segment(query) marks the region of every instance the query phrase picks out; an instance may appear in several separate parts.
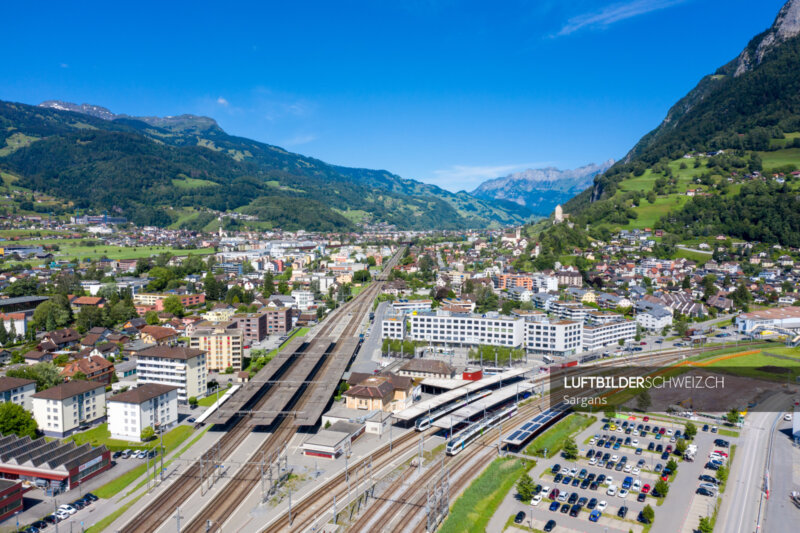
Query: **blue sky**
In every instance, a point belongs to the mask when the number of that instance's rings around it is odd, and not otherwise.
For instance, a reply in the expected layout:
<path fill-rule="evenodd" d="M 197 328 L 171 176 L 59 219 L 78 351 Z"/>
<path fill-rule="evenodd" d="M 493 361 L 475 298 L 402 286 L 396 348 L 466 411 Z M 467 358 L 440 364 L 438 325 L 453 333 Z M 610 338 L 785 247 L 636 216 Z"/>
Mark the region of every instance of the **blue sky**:
<path fill-rule="evenodd" d="M 569 168 L 624 155 L 641 136 L 659 124 L 671 105 L 705 75 L 736 56 L 751 38 L 771 25 L 784 0 L 559 0 L 484 2 L 437 0 L 351 0 L 300 2 L 47 2 L 13 2 L 4 7 L 6 53 L 0 65 L 0 99 L 36 104 L 49 98 L 103 105 L 115 112 L 136 115 L 204 114 L 215 118 L 227 132 L 277 145 L 336 164 L 384 169 L 454 190 L 474 188 L 480 181 L 530 167 L 554 166 Z"/>

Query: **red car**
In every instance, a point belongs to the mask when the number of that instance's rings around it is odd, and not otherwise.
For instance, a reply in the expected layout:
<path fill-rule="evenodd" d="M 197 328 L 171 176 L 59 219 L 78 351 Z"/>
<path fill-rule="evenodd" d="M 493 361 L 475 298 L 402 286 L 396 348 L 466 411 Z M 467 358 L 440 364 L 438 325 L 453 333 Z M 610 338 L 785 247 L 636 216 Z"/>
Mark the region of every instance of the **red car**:
<path fill-rule="evenodd" d="M 639 343 L 641 344 L 639 345 L 643 346 L 647 345 L 647 342 L 643 341 Z"/>
<path fill-rule="evenodd" d="M 715 453 L 722 456 L 727 458 L 729 457 L 728 453 L 726 453 L 720 450 L 714 450 L 714 454 Z"/>
<path fill-rule="evenodd" d="M 643 419 L 644 422 L 649 422 L 650 419 L 649 416 L 645 416 Z"/>
<path fill-rule="evenodd" d="M 659 434 L 664 435 L 666 431 L 666 429 L 665 428 L 661 428 L 659 431 Z"/>
<path fill-rule="evenodd" d="M 668 481 L 669 479 L 668 475 L 665 474 L 661 476 L 661 480 L 664 481 Z"/>
<path fill-rule="evenodd" d="M 640 493 L 647 494 L 649 493 L 651 488 L 649 484 L 645 484 L 641 489 Z"/>
<path fill-rule="evenodd" d="M 549 496 L 550 499 L 552 500 L 556 500 L 560 493 L 560 491 L 558 488 L 554 488 L 551 492 Z"/>
<path fill-rule="evenodd" d="M 666 446 L 665 450 L 667 453 L 671 453 L 673 450 L 673 449 L 672 445 L 667 445 L 667 448 Z"/>

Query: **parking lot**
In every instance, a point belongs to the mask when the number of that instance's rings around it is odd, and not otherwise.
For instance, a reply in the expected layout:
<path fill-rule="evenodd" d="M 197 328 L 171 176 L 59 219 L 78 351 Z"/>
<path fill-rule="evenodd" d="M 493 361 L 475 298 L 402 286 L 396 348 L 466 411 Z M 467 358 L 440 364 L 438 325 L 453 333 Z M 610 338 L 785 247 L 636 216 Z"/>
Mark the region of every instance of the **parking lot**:
<path fill-rule="evenodd" d="M 698 446 L 693 460 L 685 460 L 674 451 L 678 439 L 685 428 L 685 420 L 655 415 L 651 418 L 633 414 L 628 419 L 608 422 L 600 419 L 575 437 L 580 456 L 574 460 L 565 460 L 561 454 L 548 459 L 537 459 L 537 464 L 530 472 L 538 492 L 529 506 L 517 500 L 504 508 L 505 519 L 522 511 L 525 515 L 522 525 L 542 530 L 551 519 L 557 523 L 553 531 L 568 531 L 596 533 L 633 531 L 639 533 L 644 529 L 640 514 L 647 504 L 656 512 L 650 532 L 691 532 L 697 525 L 697 521 L 716 500 L 716 491 L 708 490 L 714 497 L 695 493 L 702 482 L 714 485 L 715 471 L 705 468 L 710 451 L 717 450 L 728 454 L 728 447 L 715 446 L 713 441 L 721 437 L 709 429 L 703 433 L 704 421 L 693 421 L 698 430 L 697 437 L 688 443 Z M 664 496 L 657 493 L 655 484 L 662 480 L 668 483 L 668 494 Z M 664 470 L 671 459 L 677 463 L 677 473 Z M 710 476 L 705 480 L 700 480 L 701 475 Z"/>

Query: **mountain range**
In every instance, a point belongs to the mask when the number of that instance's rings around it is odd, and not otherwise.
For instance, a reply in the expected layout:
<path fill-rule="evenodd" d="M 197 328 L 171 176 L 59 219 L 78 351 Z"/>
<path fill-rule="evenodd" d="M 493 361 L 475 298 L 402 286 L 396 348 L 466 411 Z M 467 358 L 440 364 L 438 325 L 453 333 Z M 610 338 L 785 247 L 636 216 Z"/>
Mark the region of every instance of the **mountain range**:
<path fill-rule="evenodd" d="M 538 169 L 529 169 L 503 177 L 487 180 L 470 193 L 474 196 L 488 200 L 510 201 L 523 207 L 532 214 L 546 217 L 553 212 L 555 206 L 564 203 L 590 186 L 595 176 L 611 167 L 615 161 L 611 159 L 600 164 L 591 164 L 571 170 L 560 170 L 554 167 L 549 167 Z"/>
<path fill-rule="evenodd" d="M 664 120 L 636 144 L 623 159 L 595 177 L 592 186 L 565 204 L 564 208 L 578 227 L 589 227 L 596 237 L 607 238 L 610 230 L 652 227 L 666 230 L 682 241 L 720 234 L 757 241 L 800 247 L 800 197 L 798 190 L 800 157 L 800 0 L 789 0 L 784 5 L 769 28 L 753 38 L 735 58 L 700 80 L 696 87 L 672 106 Z"/>
<path fill-rule="evenodd" d="M 212 118 L 187 115 L 164 117 L 138 117 L 116 114 L 101 106 L 49 100 L 37 106 L 0 100 L 0 170 L 5 174 L 4 181 L 25 190 L 40 191 L 63 201 L 63 211 L 83 210 L 122 213 L 136 224 L 208 229 L 220 212 L 235 211 L 256 217 L 255 228 L 305 229 L 318 231 L 353 230 L 362 222 L 392 224 L 401 229 L 453 229 L 492 227 L 522 223 L 530 217 L 527 210 L 511 202 L 483 200 L 464 192 L 454 193 L 385 171 L 337 166 L 264 143 L 227 134 Z M 225 219 L 227 224 L 238 224 L 237 220 Z"/>

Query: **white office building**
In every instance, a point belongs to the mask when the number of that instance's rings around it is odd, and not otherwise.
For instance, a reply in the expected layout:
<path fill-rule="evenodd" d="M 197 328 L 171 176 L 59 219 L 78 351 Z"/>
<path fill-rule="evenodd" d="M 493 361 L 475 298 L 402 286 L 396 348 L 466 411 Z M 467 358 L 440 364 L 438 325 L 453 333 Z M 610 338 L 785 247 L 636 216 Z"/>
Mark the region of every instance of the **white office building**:
<path fill-rule="evenodd" d="M 579 321 L 586 321 L 588 313 L 593 309 L 585 307 L 579 303 L 575 302 L 556 301 L 552 301 L 550 305 L 549 311 L 564 320 Z"/>
<path fill-rule="evenodd" d="M 461 313 L 454 313 L 441 310 L 437 312 L 419 313 L 410 316 L 410 337 L 414 340 L 424 341 L 432 343 L 441 343 L 471 345 L 491 345 L 511 347 L 518 347 L 522 345 L 524 340 L 524 322 L 522 318 L 502 316 L 496 313 L 489 313 L 485 315 Z"/>
<path fill-rule="evenodd" d="M 397 339 L 401 340 L 405 338 L 406 324 L 406 319 L 404 314 L 393 314 L 391 315 L 385 315 L 383 320 L 381 323 L 381 337 L 384 339 Z"/>
<path fill-rule="evenodd" d="M 392 311 L 395 313 L 402 313 L 425 312 L 431 311 L 432 305 L 432 301 L 428 299 L 421 299 L 419 300 L 399 300 L 392 303 Z"/>
<path fill-rule="evenodd" d="M 583 347 L 584 351 L 592 351 L 608 347 L 619 348 L 619 341 L 628 342 L 634 340 L 636 335 L 636 322 L 627 320 L 619 320 L 617 321 L 594 325 L 584 325 L 583 330 Z"/>
<path fill-rule="evenodd" d="M 167 431 L 176 425 L 178 421 L 178 387 L 152 383 L 148 383 L 109 398 L 108 403 L 108 413 L 109 429 L 112 439 L 116 439 L 132 441 L 141 441 L 141 432 L 148 427 L 153 427 L 154 430 Z"/>
<path fill-rule="evenodd" d="M 535 354 L 566 356 L 572 355 L 582 352 L 583 322 L 566 320 L 552 320 L 539 317 L 534 320 L 525 321 L 525 348 L 528 353 Z"/>

